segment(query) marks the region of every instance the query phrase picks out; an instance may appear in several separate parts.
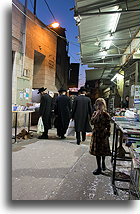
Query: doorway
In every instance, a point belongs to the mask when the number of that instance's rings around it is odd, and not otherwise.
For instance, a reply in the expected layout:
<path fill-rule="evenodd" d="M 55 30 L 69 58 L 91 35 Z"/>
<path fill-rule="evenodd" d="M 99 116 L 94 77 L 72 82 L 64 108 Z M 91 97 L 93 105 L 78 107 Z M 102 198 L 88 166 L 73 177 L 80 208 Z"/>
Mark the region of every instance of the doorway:
<path fill-rule="evenodd" d="M 39 52 L 35 50 L 34 53 L 34 62 L 33 77 L 33 87 L 31 88 L 37 89 L 43 86 L 44 86 L 45 76 L 45 55 L 44 55 Z"/>

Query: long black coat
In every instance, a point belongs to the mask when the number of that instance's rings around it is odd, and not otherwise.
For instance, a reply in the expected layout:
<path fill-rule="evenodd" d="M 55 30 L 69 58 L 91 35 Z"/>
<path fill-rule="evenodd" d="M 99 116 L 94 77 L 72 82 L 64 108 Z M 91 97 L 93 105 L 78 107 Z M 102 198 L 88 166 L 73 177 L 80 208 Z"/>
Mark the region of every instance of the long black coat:
<path fill-rule="evenodd" d="M 63 132 L 59 134 L 65 134 L 68 127 L 71 115 L 71 107 L 72 107 L 70 98 L 68 96 L 64 95 L 61 95 L 56 98 L 55 109 L 55 114 L 57 117 L 57 128 L 60 129 L 60 132 Z"/>
<path fill-rule="evenodd" d="M 43 123 L 46 129 L 50 129 L 51 127 L 51 118 L 52 102 L 52 97 L 50 95 L 46 94 L 45 94 L 41 96 L 40 105 L 39 113 L 41 117 L 42 116 Z"/>
<path fill-rule="evenodd" d="M 87 97 L 83 95 L 79 95 L 81 96 L 77 96 L 74 100 L 72 110 L 72 118 L 74 119 L 75 125 L 75 131 L 78 132 L 91 132 L 92 130 L 92 129 L 89 123 L 90 119 L 92 115 L 92 109 L 91 102 L 90 98 Z"/>

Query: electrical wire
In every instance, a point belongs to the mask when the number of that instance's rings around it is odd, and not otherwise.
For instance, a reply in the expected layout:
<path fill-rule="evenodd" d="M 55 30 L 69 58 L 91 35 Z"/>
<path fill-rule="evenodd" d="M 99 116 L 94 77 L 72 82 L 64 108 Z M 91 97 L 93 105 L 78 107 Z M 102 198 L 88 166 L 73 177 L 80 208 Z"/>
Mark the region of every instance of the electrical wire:
<path fill-rule="evenodd" d="M 34 9 L 34 7 L 32 1 L 33 0 L 30 0 L 30 3 L 33 9 Z"/>
<path fill-rule="evenodd" d="M 57 36 L 61 38 L 67 42 L 68 43 L 67 39 L 65 37 L 61 36 L 51 29 L 46 26 L 47 27 L 44 27 L 40 25 L 33 20 L 26 14 L 13 2 L 11 3 L 25 16 L 32 22 L 43 29 L 49 31 L 53 33 Z M 79 61 L 72 55 L 69 51 L 69 53 L 74 60 L 77 61 Z M 71 42 L 70 42 L 71 44 L 73 43 Z M 76 62 L 78 63 L 80 62 Z"/>
<path fill-rule="evenodd" d="M 38 24 L 28 16 L 14 3 L 12 2 L 13 5 L 25 16 L 31 21 L 38 26 L 45 30 L 52 32 L 56 35 L 61 38 L 67 42 L 67 39 L 64 37 L 58 34 L 58 33 L 46 26 L 47 27 L 44 27 Z"/>
<path fill-rule="evenodd" d="M 56 19 L 52 11 L 49 6 L 49 5 L 46 0 L 43 1 L 47 4 L 45 5 L 47 5 L 48 9 L 53 17 L 53 18 L 56 22 Z"/>
<path fill-rule="evenodd" d="M 56 22 L 56 19 L 52 11 L 49 6 L 49 5 L 46 1 L 46 0 L 43 1 L 46 3 L 46 4 L 48 8 L 54 19 Z M 71 42 L 71 44 L 76 46 L 79 47 L 79 45 L 75 44 L 74 43 L 74 42 L 69 41 L 70 44 Z"/>
<path fill-rule="evenodd" d="M 48 8 L 54 19 L 56 22 L 56 19 L 52 11 L 49 6 L 49 5 L 46 1 L 46 0 L 43 1 L 46 3 L 46 4 Z M 71 44 L 76 46 L 79 47 L 79 45 L 75 44 L 74 43 L 74 42 L 69 41 L 70 44 L 71 42 Z"/>

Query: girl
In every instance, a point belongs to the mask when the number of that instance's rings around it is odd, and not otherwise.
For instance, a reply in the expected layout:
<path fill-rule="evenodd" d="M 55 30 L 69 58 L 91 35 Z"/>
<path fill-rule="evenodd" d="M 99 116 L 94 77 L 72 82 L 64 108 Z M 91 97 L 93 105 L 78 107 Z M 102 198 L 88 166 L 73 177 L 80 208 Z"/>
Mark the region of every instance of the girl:
<path fill-rule="evenodd" d="M 95 103 L 96 112 L 93 113 L 91 120 L 91 124 L 94 125 L 93 132 L 92 130 L 92 135 L 90 149 L 90 154 L 95 155 L 96 157 L 97 164 L 97 168 L 93 173 L 94 175 L 98 175 L 101 174 L 102 169 L 104 171 L 106 170 L 105 161 L 105 156 L 110 156 L 111 154 L 109 145 L 110 127 L 110 117 L 108 113 L 106 111 L 106 103 L 104 99 L 102 98 L 98 98 Z M 101 156 L 102 158 L 102 168 L 101 165 Z"/>

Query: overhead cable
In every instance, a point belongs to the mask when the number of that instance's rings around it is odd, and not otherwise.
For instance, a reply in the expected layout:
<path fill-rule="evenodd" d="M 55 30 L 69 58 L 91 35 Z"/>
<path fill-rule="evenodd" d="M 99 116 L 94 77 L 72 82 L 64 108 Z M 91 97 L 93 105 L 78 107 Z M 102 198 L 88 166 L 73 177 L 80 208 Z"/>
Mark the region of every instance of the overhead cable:
<path fill-rule="evenodd" d="M 30 0 L 31 5 L 34 10 L 34 7 L 32 1 L 33 0 Z"/>
<path fill-rule="evenodd" d="M 57 35 L 57 36 L 61 38 L 67 42 L 67 39 L 64 37 L 58 34 L 58 33 L 46 26 L 47 27 L 44 27 L 38 24 L 33 20 L 19 8 L 16 4 L 12 2 L 13 5 L 25 16 L 31 21 L 35 24 L 42 28 L 42 29 L 52 32 Z"/>
<path fill-rule="evenodd" d="M 56 21 L 55 17 L 52 11 L 49 6 L 49 5 L 46 0 L 43 1 L 46 3 L 46 4 L 48 8 L 48 9 L 53 17 L 54 20 Z"/>
<path fill-rule="evenodd" d="M 26 14 L 13 2 L 11 3 L 25 16 L 32 22 L 43 29 L 49 31 L 53 33 L 57 36 L 61 38 L 67 42 L 68 43 L 67 39 L 65 37 L 61 36 L 53 30 L 46 26 L 47 27 L 44 27 L 40 25 L 33 20 Z M 69 53 L 73 59 L 77 61 L 78 60 L 74 58 L 70 52 Z"/>

